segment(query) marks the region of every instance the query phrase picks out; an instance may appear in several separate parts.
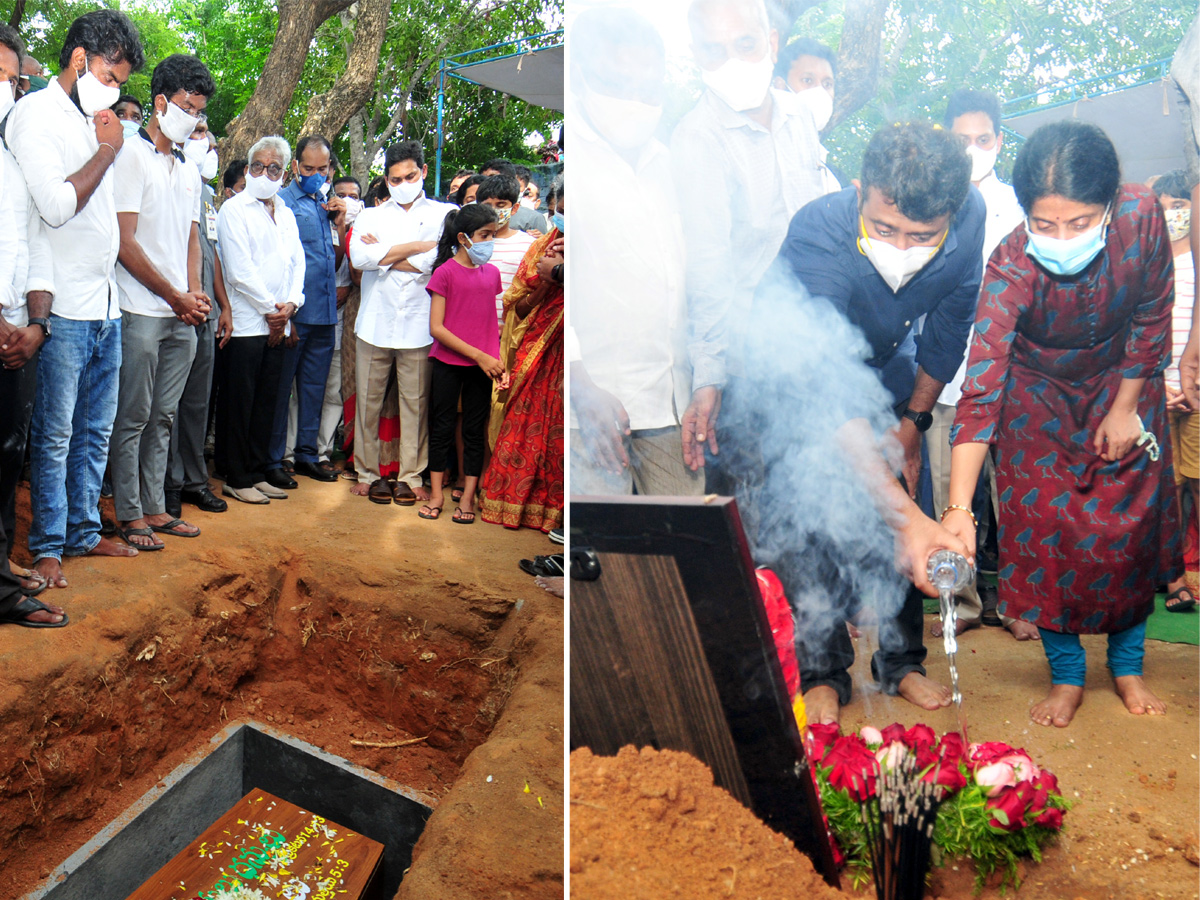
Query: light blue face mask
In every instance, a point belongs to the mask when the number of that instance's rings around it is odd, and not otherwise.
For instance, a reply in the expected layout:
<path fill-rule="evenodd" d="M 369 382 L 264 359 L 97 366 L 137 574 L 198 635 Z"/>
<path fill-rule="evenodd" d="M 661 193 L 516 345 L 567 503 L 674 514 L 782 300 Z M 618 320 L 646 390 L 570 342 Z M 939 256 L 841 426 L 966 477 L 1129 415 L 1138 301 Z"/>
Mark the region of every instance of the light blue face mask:
<path fill-rule="evenodd" d="M 481 266 L 487 263 L 492 256 L 494 248 L 494 241 L 481 241 L 473 243 L 466 248 L 467 254 L 472 263 L 477 266 Z"/>
<path fill-rule="evenodd" d="M 125 139 L 130 139 L 137 135 L 142 127 L 141 124 L 135 121 L 126 120 L 122 120 L 122 126 Z"/>
<path fill-rule="evenodd" d="M 1026 248 L 1027 253 L 1052 273 L 1061 276 L 1070 276 L 1078 274 L 1092 262 L 1105 246 L 1109 207 L 1107 207 L 1101 223 L 1083 234 L 1064 240 L 1036 234 L 1032 231 L 1027 218 L 1026 223 L 1028 241 Z"/>
<path fill-rule="evenodd" d="M 565 219 L 563 213 L 554 213 L 551 218 L 553 225 L 558 231 L 561 234 L 565 234 Z"/>

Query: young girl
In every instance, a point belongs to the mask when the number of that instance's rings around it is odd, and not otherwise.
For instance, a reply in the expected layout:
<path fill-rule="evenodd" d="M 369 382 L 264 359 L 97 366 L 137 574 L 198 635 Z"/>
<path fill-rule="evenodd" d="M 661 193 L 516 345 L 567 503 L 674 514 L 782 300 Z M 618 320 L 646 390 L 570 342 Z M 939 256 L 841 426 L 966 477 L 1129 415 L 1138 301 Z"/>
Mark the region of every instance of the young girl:
<path fill-rule="evenodd" d="M 459 524 L 473 524 L 475 495 L 482 468 L 493 381 L 505 384 L 506 374 L 500 361 L 495 299 L 501 288 L 499 270 L 489 263 L 498 226 L 496 211 L 488 205 L 471 204 L 446 216 L 433 273 L 425 289 L 431 294 L 430 331 L 434 341 L 429 354 L 432 361 L 430 412 L 429 465 L 431 476 L 431 499 L 417 513 L 424 519 L 438 519 L 444 504 L 443 476 L 451 461 L 460 394 L 462 403 L 465 484 L 459 506 L 455 508 L 452 520 Z"/>

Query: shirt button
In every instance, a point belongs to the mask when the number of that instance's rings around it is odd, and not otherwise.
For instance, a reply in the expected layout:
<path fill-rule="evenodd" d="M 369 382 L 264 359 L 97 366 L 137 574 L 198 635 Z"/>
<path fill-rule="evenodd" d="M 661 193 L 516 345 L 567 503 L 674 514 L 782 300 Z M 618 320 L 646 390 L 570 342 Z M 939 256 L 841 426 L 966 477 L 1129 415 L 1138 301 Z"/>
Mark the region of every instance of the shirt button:
<path fill-rule="evenodd" d="M 905 327 L 909 327 L 911 325 L 911 321 L 905 321 L 904 324 Z"/>
<path fill-rule="evenodd" d="M 898 342 L 893 344 L 893 348 L 899 347 L 898 346 Z"/>

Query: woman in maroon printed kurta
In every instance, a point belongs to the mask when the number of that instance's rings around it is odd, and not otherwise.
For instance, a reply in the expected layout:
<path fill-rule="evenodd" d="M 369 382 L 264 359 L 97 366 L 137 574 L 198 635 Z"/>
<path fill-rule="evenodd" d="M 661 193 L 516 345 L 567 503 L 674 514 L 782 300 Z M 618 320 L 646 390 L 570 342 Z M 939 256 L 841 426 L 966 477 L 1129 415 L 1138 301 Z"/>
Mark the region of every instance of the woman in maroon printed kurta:
<path fill-rule="evenodd" d="M 1013 182 L 1027 219 L 994 251 L 984 276 L 964 389 L 956 419 L 947 527 L 975 547 L 970 500 L 988 445 L 994 443 L 999 497 L 999 611 L 1037 625 L 1051 666 L 1052 693 L 1030 711 L 1038 724 L 1066 726 L 1082 701 L 1085 659 L 1077 634 L 1108 633 L 1110 665 L 1118 691 L 1131 713 L 1162 714 L 1166 708 L 1142 682 L 1145 620 L 1153 608 L 1154 586 L 1167 581 L 1181 567 L 1162 372 L 1169 360 L 1173 275 L 1163 213 L 1153 193 L 1139 185 L 1120 185 L 1116 151 L 1100 129 L 1077 121 L 1040 128 L 1020 151 Z M 1138 442 L 1147 431 L 1158 440 Z"/>

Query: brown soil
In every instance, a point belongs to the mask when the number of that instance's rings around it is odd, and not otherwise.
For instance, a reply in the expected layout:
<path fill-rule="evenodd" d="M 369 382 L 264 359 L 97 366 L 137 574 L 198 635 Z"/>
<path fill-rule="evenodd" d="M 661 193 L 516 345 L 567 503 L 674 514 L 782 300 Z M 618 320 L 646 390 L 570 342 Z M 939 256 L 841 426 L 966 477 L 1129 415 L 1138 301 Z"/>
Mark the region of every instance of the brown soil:
<path fill-rule="evenodd" d="M 714 786 L 710 769 L 688 754 L 626 746 L 614 757 L 598 757 L 585 748 L 571 753 L 571 839 L 570 850 L 571 896 L 583 900 L 659 900 L 666 897 L 703 897 L 829 900 L 843 896 L 817 876 L 810 861 L 787 839 L 771 830 L 724 790 Z"/>
<path fill-rule="evenodd" d="M 68 609 L 72 623 L 60 631 L 4 628 L 0 654 L 0 897 L 19 897 L 233 719 L 257 719 L 419 791 L 436 808 L 414 852 L 413 865 L 397 897 L 450 898 L 558 897 L 562 895 L 563 602 L 539 590 L 516 566 L 518 558 L 555 551 L 541 533 L 418 520 L 414 508 L 381 507 L 349 494 L 348 482 L 325 485 L 303 479 L 300 489 L 264 508 L 235 504 L 225 514 L 207 515 L 185 506 L 185 517 L 205 532 L 195 541 L 164 537 L 168 549 L 131 559 L 67 560 L 68 589 L 45 594 Z M 395 743 L 416 738 L 418 742 L 397 748 L 356 747 L 355 742 Z"/>

